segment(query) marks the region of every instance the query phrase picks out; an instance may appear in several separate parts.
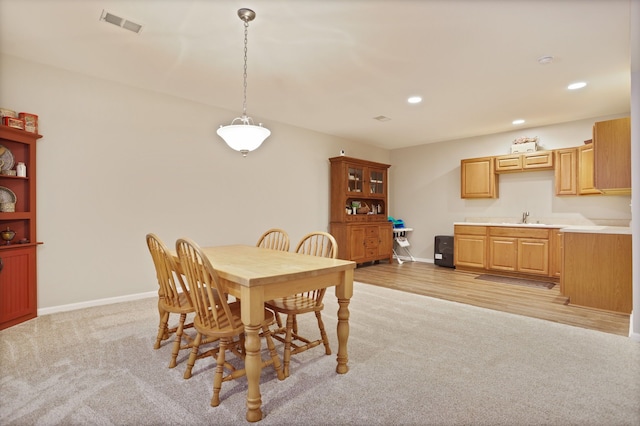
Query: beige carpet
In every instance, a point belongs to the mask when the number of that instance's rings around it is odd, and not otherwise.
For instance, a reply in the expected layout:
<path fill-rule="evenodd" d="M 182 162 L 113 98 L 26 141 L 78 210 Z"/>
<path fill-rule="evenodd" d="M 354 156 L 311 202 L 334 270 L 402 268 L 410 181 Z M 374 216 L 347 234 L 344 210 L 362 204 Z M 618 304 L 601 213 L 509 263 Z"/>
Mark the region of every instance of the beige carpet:
<path fill-rule="evenodd" d="M 289 378 L 279 382 L 270 368 L 262 373 L 263 425 L 640 425 L 640 345 L 627 338 L 358 283 L 350 307 L 349 374 L 335 374 L 335 313 L 338 307 L 331 291 L 326 298 L 325 323 L 329 329 L 334 355 L 325 356 L 321 346 L 294 357 Z M 157 425 L 244 424 L 246 379 L 223 383 L 220 407 L 209 407 L 213 373 L 207 359 L 196 365 L 193 379 L 182 380 L 186 354 L 180 355 L 177 369 L 167 369 L 171 347 L 167 344 L 157 351 L 152 349 L 157 324 L 156 300 L 150 299 L 45 316 L 0 332 L 0 425 Z M 314 320 L 300 322 L 303 329 L 314 330 Z"/>

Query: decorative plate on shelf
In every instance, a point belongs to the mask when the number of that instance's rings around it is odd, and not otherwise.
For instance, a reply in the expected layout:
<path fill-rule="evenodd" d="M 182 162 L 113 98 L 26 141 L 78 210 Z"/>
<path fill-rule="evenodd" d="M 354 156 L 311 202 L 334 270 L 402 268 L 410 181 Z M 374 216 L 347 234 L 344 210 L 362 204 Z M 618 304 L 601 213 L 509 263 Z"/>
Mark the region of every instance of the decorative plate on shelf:
<path fill-rule="evenodd" d="M 0 187 L 0 203 L 16 203 L 17 198 L 15 194 L 11 189 L 1 186 Z"/>
<path fill-rule="evenodd" d="M 14 164 L 14 158 L 12 152 L 7 148 L 0 144 L 0 171 L 12 169 Z"/>

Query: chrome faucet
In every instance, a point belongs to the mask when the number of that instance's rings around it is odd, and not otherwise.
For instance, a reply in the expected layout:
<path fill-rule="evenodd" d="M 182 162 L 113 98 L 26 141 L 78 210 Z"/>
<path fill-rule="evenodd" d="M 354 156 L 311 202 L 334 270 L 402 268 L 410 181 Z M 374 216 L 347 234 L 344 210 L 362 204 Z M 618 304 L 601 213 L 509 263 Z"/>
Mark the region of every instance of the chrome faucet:
<path fill-rule="evenodd" d="M 529 215 L 529 213 L 530 212 L 527 211 L 523 212 L 522 217 L 522 223 L 525 224 L 527 223 L 527 219 Z"/>

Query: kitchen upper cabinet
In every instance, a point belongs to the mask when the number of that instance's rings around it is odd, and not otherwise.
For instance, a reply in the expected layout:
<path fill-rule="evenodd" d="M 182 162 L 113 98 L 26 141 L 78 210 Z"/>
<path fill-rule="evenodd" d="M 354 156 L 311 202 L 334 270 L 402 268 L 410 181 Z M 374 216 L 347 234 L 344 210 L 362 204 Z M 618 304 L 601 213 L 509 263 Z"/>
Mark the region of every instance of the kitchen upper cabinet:
<path fill-rule="evenodd" d="M 541 170 L 552 170 L 554 166 L 554 155 L 553 151 L 537 151 L 535 152 L 520 154 L 513 154 L 495 157 L 495 169 L 496 173 L 502 173 L 528 171 Z"/>
<path fill-rule="evenodd" d="M 454 225 L 454 262 L 457 267 L 465 267 L 485 269 L 487 267 L 486 254 L 486 227 L 480 226 L 476 226 Z"/>
<path fill-rule="evenodd" d="M 555 191 L 557 196 L 568 195 L 577 195 L 578 159 L 578 149 L 576 148 L 557 149 L 554 153 L 555 157 Z"/>
<path fill-rule="evenodd" d="M 592 143 L 588 143 L 578 148 L 578 195 L 589 195 L 602 194 L 602 192 L 595 187 L 594 180 L 594 148 Z"/>
<path fill-rule="evenodd" d="M 498 177 L 495 173 L 494 157 L 480 157 L 482 158 L 465 159 L 461 160 L 461 198 L 498 198 L 498 188 L 497 183 Z"/>
<path fill-rule="evenodd" d="M 594 162 L 595 168 L 594 179 L 595 187 L 605 193 L 620 194 L 631 194 L 631 152 L 630 117 L 618 119 L 596 122 L 593 127 Z"/>

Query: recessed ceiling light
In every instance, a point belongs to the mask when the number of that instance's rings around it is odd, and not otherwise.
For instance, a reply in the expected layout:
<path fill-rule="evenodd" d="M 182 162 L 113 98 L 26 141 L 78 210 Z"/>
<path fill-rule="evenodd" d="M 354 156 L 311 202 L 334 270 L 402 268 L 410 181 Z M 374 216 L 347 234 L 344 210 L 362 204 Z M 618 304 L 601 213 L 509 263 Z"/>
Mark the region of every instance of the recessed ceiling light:
<path fill-rule="evenodd" d="M 542 65 L 549 64 L 553 62 L 553 56 L 547 55 L 539 58 L 538 59 L 538 63 Z"/>
<path fill-rule="evenodd" d="M 515 125 L 519 125 L 524 123 L 526 121 L 523 119 L 517 119 L 511 122 L 513 123 L 511 124 Z"/>
<path fill-rule="evenodd" d="M 407 99 L 408 103 L 412 104 L 416 104 L 422 102 L 422 98 L 419 96 L 412 96 Z"/>
<path fill-rule="evenodd" d="M 577 82 L 570 84 L 567 88 L 570 90 L 574 90 L 583 88 L 588 84 L 585 82 Z"/>

